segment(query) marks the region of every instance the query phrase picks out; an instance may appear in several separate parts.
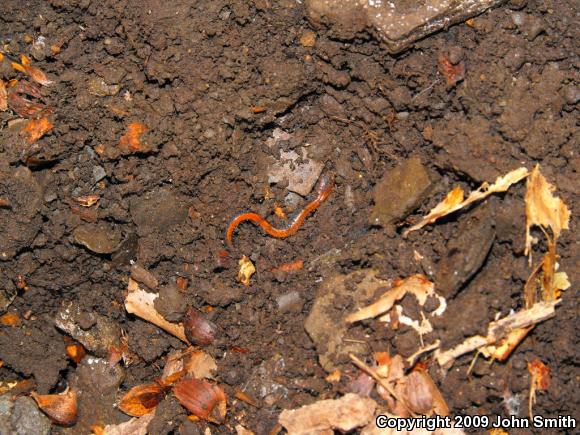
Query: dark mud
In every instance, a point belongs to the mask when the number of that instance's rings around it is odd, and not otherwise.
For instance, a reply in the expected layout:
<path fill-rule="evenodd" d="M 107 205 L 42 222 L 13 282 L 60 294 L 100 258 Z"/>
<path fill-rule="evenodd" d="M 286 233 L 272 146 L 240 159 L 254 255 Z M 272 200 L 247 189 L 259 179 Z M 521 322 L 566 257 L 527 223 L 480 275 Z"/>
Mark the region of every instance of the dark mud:
<path fill-rule="evenodd" d="M 435 325 L 447 347 L 483 330 L 495 316 L 522 307 L 522 289 L 529 272 L 524 250 L 523 184 L 472 209 L 402 239 L 399 225 L 414 208 L 413 220 L 430 209 L 457 183 L 468 190 L 520 166 L 533 167 L 537 162 L 573 212 L 570 229 L 559 241 L 560 265 L 574 285 L 565 293 L 555 318 L 536 327 L 506 364 L 478 362 L 470 378 L 466 375 L 472 356 L 463 356 L 446 376 L 431 370 L 454 414 L 504 414 L 505 391 L 521 395 L 521 417 L 526 415 L 529 378 L 526 362 L 538 357 L 552 369 L 553 382 L 548 392 L 539 394 L 534 414 L 549 416 L 571 414 L 578 419 L 576 283 L 580 277 L 577 228 L 578 190 L 578 51 L 574 1 L 514 1 L 477 17 L 471 25 L 461 24 L 427 38 L 401 54 L 390 56 L 372 37 L 341 41 L 307 23 L 301 1 L 250 1 L 20 1 L 4 1 L 0 21 L 0 41 L 6 54 L 26 54 L 56 82 L 43 90 L 42 101 L 54 110 L 54 130 L 31 147 L 22 140 L 11 112 L 0 112 L 0 197 L 10 199 L 11 207 L 0 207 L 0 292 L 18 295 L 8 309 L 23 317 L 19 327 L 0 327 L 0 380 L 32 378 L 41 393 L 60 391 L 79 374 L 64 352 L 65 337 L 54 328 L 54 317 L 65 301 L 75 301 L 84 311 L 106 317 L 121 327 L 136 358 L 127 369 L 118 394 L 158 377 L 168 351 L 184 347 L 177 340 L 126 313 L 123 304 L 132 259 L 153 273 L 161 286 L 173 286 L 179 276 L 190 283 L 177 299 L 198 308 L 215 307 L 210 316 L 222 332 L 221 345 L 207 349 L 218 361 L 217 381 L 224 385 L 229 396 L 242 387 L 262 404 L 259 409 L 232 399 L 225 426 L 212 426 L 213 433 L 231 433 L 237 422 L 261 435 L 275 426 L 280 409 L 293 408 L 348 391 L 348 379 L 356 371 L 346 360 L 336 362 L 345 374 L 339 385 L 327 383 L 315 347 L 303 327 L 322 281 L 370 267 L 386 280 L 423 272 L 450 297 L 446 317 Z M 279 204 L 288 212 L 303 206 L 308 199 L 288 192 L 285 182 L 268 183 L 271 162 L 292 151 L 316 161 L 335 174 L 336 189 L 293 238 L 271 239 L 250 224 L 241 224 L 234 237 L 237 252 L 223 259 L 225 228 L 237 212 L 253 210 L 283 224 L 271 211 Z M 377 186 L 384 174 L 416 156 L 427 176 L 413 200 L 376 227 L 371 217 Z M 367 340 L 367 350 L 411 354 L 418 343 L 416 334 L 364 322 L 349 331 L 350 338 Z M 151 427 L 154 433 L 202 433 L 205 424 L 186 421 L 186 411 L 172 398 L 163 402 Z M 116 145 L 130 122 L 146 124 L 146 153 L 123 152 Z M 463 80 L 449 88 L 437 67 L 441 53 L 466 66 Z M 89 413 L 84 407 L 76 430 L 87 432 L 91 424 L 121 422 L 128 418 L 119 412 Z M 249 288 L 236 283 L 237 260 L 243 252 L 253 260 L 258 270 Z M 273 273 L 270 269 L 298 259 L 304 260 L 305 268 L 293 273 Z M 72 199 L 95 194 L 101 198 L 90 214 Z M 460 256 L 465 274 L 452 281 L 446 272 Z M 338 301 L 334 316 L 346 315 L 355 307 L 347 299 Z M 17 76 L 5 61 L 0 72 L 6 80 Z M 175 300 L 167 312 L 180 318 Z M 26 280 L 26 290 L 17 289 L 19 275 Z"/>

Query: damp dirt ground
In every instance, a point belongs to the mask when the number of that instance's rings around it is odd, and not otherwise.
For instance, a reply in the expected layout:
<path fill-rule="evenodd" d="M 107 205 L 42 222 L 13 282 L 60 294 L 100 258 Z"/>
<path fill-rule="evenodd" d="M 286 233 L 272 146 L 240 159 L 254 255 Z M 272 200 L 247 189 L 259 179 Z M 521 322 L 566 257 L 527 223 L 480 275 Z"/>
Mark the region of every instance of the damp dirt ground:
<path fill-rule="evenodd" d="M 549 391 L 539 393 L 533 413 L 545 416 L 571 415 L 579 419 L 577 283 L 580 278 L 577 220 L 580 161 L 578 150 L 579 65 L 574 2 L 515 0 L 423 40 L 401 53 L 391 56 L 371 35 L 343 41 L 308 23 L 303 2 L 286 0 L 118 1 L 4 1 L 0 8 L 0 40 L 2 51 L 15 58 L 24 53 L 55 82 L 42 90 L 42 102 L 52 109 L 53 130 L 32 145 L 22 141 L 13 111 L 0 112 L 0 195 L 12 205 L 0 207 L 0 290 L 12 303 L 4 308 L 21 319 L 17 326 L 0 326 L 0 380 L 30 379 L 39 393 L 62 391 L 78 369 L 64 351 L 70 338 L 55 327 L 55 316 L 64 303 L 75 302 L 86 315 L 85 328 L 92 328 L 91 314 L 102 316 L 121 328 L 134 357 L 125 370 L 116 395 L 159 377 L 169 351 L 185 348 L 179 340 L 126 313 L 123 303 L 132 261 L 136 262 L 157 277 L 160 289 L 181 280 L 177 304 L 207 311 L 221 333 L 220 344 L 205 348 L 219 363 L 215 378 L 230 397 L 240 388 L 258 400 L 259 407 L 231 399 L 225 424 L 210 426 L 213 433 L 232 433 L 237 423 L 262 435 L 275 428 L 280 411 L 348 393 L 357 370 L 346 359 L 334 362 L 343 374 L 340 382 L 330 383 L 305 324 L 320 288 L 331 278 L 373 268 L 381 278 L 393 280 L 421 272 L 448 293 L 447 314 L 436 322 L 437 337 L 448 347 L 473 334 L 482 333 L 491 319 L 522 307 L 522 289 L 530 271 L 524 251 L 525 226 L 524 203 L 525 183 L 403 238 L 402 230 L 428 211 L 457 184 L 468 190 L 520 166 L 531 168 L 537 164 L 573 212 L 569 228 L 558 241 L 559 267 L 568 273 L 572 287 L 565 292 L 555 317 L 537 326 L 504 364 L 478 360 L 468 376 L 473 355 L 462 356 L 445 376 L 432 365 L 432 374 L 454 414 L 506 415 L 505 394 L 521 398 L 520 416 L 526 416 L 530 377 L 526 363 L 538 357 L 552 370 Z M 288 182 L 268 182 L 271 163 L 294 151 L 320 163 L 323 174 L 334 173 L 335 189 L 293 237 L 273 239 L 248 222 L 240 225 L 234 235 L 234 249 L 225 257 L 224 234 L 229 221 L 239 212 L 256 211 L 281 227 L 285 220 L 272 212 L 279 205 L 289 216 L 314 194 L 288 194 Z M 373 217 L 381 194 L 375 189 L 384 175 L 413 160 L 412 168 L 428 177 L 419 196 L 377 224 Z M 365 343 L 368 359 L 375 350 L 410 355 L 418 346 L 417 334 L 403 327 L 395 331 L 374 320 L 351 326 L 348 338 Z M 207 423 L 188 421 L 186 411 L 171 397 L 158 410 L 150 433 L 203 433 Z M 131 121 L 146 124 L 146 151 L 118 150 L 119 139 Z M 53 433 L 73 433 L 92 424 L 121 422 L 129 418 L 114 409 L 106 412 L 108 421 L 94 421 L 90 412 L 81 413 L 77 429 L 52 426 Z M 444 54 L 465 68 L 463 80 L 449 86 L 437 60 Z M 236 282 L 237 261 L 245 253 L 258 269 L 248 287 Z M 303 259 L 304 267 L 292 272 L 272 272 L 277 266 Z M 345 316 L 357 307 L 337 299 L 333 316 Z M 404 189 L 401 174 L 382 184 L 382 189 Z M 448 277 L 457 262 L 467 268 L 459 283 Z M 85 208 L 73 199 L 97 194 L 99 203 Z M 18 77 L 5 59 L 0 73 L 6 81 Z M 478 257 L 476 266 L 464 264 L 466 255 Z M 179 306 L 163 311 L 179 320 Z M 546 246 L 539 242 L 533 256 L 539 259 Z"/>

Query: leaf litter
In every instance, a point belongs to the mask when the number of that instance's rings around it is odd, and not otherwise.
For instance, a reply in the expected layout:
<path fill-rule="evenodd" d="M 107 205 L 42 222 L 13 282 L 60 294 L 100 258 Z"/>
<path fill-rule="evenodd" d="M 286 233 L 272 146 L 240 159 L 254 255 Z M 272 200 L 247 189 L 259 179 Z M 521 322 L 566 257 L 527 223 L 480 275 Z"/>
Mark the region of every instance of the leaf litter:
<path fill-rule="evenodd" d="M 440 367 L 447 369 L 462 355 L 476 351 L 493 360 L 505 361 L 517 346 L 537 324 L 555 316 L 557 306 L 561 301 L 561 292 L 571 286 L 565 272 L 557 272 L 556 243 L 563 230 L 568 229 L 570 213 L 564 202 L 553 194 L 555 187 L 547 182 L 536 165 L 531 173 L 523 167 L 497 178 L 491 186 L 485 183 L 466 198 L 462 189 L 458 187 L 452 190 L 443 201 L 434 208 L 418 223 L 405 231 L 404 235 L 433 223 L 442 217 L 466 207 L 494 193 L 505 192 L 512 185 L 529 176 L 525 197 L 526 219 L 526 255 L 531 256 L 531 248 L 537 241 L 531 237 L 531 227 L 538 226 L 545 235 L 548 249 L 541 262 L 532 271 L 523 290 L 525 308 L 489 323 L 486 334 L 470 337 L 454 347 L 443 352 L 438 341 L 422 348 L 406 361 L 408 365 L 405 370 L 405 360 L 399 355 L 391 356 L 385 352 L 375 353 L 375 365 L 371 367 L 354 354 L 350 355 L 351 361 L 377 384 L 377 394 L 386 402 L 387 410 L 379 413 L 397 417 L 436 414 L 447 415 L 449 410 L 443 397 L 421 362 L 416 364 L 418 355 L 435 350 L 434 359 Z M 283 411 L 280 415 L 279 423 L 292 434 L 321 433 L 331 433 L 336 429 L 347 431 L 364 426 L 368 415 L 378 404 L 370 399 L 349 393 L 337 400 L 322 400 L 292 411 Z M 348 315 L 345 320 L 349 324 L 382 316 L 379 320 L 389 320 L 389 311 L 409 293 L 413 294 L 422 307 L 428 296 L 436 295 L 435 285 L 419 274 L 397 281 L 391 289 L 381 295 L 378 300 Z M 549 383 L 549 368 L 536 358 L 527 366 L 532 377 L 529 400 L 530 418 L 537 391 L 548 389 Z M 361 433 L 373 433 L 377 428 L 364 428 Z"/>

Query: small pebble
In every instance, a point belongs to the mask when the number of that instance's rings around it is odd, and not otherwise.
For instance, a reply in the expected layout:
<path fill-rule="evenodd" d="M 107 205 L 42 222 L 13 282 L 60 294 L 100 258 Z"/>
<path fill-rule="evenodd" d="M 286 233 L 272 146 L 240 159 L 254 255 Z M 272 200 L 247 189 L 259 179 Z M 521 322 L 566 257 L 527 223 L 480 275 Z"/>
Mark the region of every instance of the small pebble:
<path fill-rule="evenodd" d="M 99 166 L 94 166 L 93 169 L 93 177 L 95 182 L 98 182 L 106 177 L 106 172 L 103 167 Z"/>

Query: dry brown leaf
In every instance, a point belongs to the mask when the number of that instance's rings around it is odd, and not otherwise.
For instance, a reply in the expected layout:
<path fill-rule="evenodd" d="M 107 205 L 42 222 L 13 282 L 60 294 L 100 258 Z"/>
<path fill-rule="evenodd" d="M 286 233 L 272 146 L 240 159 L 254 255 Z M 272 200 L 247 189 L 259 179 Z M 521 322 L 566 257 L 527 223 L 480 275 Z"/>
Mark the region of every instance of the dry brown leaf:
<path fill-rule="evenodd" d="M 155 412 L 152 412 L 139 418 L 133 418 L 126 422 L 120 424 L 114 425 L 106 425 L 103 430 L 102 435 L 147 435 L 147 428 L 149 424 L 153 419 L 155 415 Z"/>
<path fill-rule="evenodd" d="M 404 236 L 425 226 L 434 222 L 444 216 L 448 215 L 477 201 L 481 200 L 494 193 L 505 192 L 511 185 L 520 181 L 528 176 L 529 172 L 524 166 L 497 178 L 495 182 L 491 186 L 487 182 L 482 184 L 479 188 L 471 192 L 469 196 L 464 200 L 464 194 L 462 188 L 458 187 L 449 192 L 445 199 L 431 210 L 420 222 L 406 230 L 403 234 Z"/>
<path fill-rule="evenodd" d="M 149 130 L 143 123 L 135 122 L 131 123 L 127 126 L 125 134 L 120 138 L 119 143 L 119 147 L 128 150 L 132 152 L 136 152 L 145 151 L 148 145 L 141 143 L 141 136 Z"/>
<path fill-rule="evenodd" d="M 239 271 L 237 275 L 237 280 L 245 286 L 249 286 L 251 277 L 256 271 L 256 269 L 254 265 L 248 257 L 244 255 L 239 261 L 239 267 L 240 265 Z"/>
<path fill-rule="evenodd" d="M 40 84 L 44 86 L 48 86 L 54 82 L 48 79 L 45 73 L 38 68 L 30 64 L 30 60 L 24 55 L 20 55 L 21 63 L 12 62 L 12 67 L 16 70 L 24 73 L 28 75 L 31 79 Z"/>
<path fill-rule="evenodd" d="M 8 107 L 8 100 L 7 102 L 8 95 L 6 85 L 4 81 L 5 80 L 0 79 L 0 111 L 6 111 Z"/>
<path fill-rule="evenodd" d="M 428 280 L 423 275 L 417 274 L 403 280 L 399 280 L 394 283 L 394 287 L 382 295 L 376 302 L 353 313 L 346 317 L 346 321 L 350 323 L 366 319 L 373 318 L 390 310 L 395 302 L 402 299 L 407 293 L 413 294 L 417 299 L 420 305 L 423 305 L 428 297 L 435 294 L 434 288 L 434 284 Z"/>
<path fill-rule="evenodd" d="M 531 247 L 533 243 L 530 233 L 531 226 L 539 226 L 546 231 L 550 227 L 554 238 L 552 242 L 555 244 L 562 230 L 569 229 L 569 224 L 570 212 L 565 203 L 558 197 L 553 196 L 554 186 L 548 182 L 540 172 L 539 165 L 536 165 L 529 178 L 527 184 L 527 189 L 525 197 L 526 225 L 526 234 L 525 255 L 531 254 Z"/>
<path fill-rule="evenodd" d="M 199 418 L 219 424 L 223 423 L 226 415 L 226 409 L 227 403 L 226 396 L 222 388 L 205 380 L 191 379 L 187 379 L 178 382 L 173 388 L 173 392 L 182 406 Z"/>
<path fill-rule="evenodd" d="M 286 410 L 282 411 L 279 417 L 279 422 L 287 431 L 289 435 L 299 435 L 332 434 L 335 429 L 343 432 L 347 432 L 359 427 L 365 426 L 374 419 L 374 414 L 377 404 L 373 399 L 359 396 L 355 394 L 349 393 L 339 399 L 331 400 L 321 400 L 312 404 L 293 410 Z"/>
<path fill-rule="evenodd" d="M 21 135 L 26 137 L 28 143 L 31 144 L 38 140 L 53 128 L 53 124 L 49 120 L 46 116 L 40 119 L 30 119 L 21 131 Z"/>
<path fill-rule="evenodd" d="M 154 301 L 159 295 L 155 293 L 149 293 L 141 289 L 136 281 L 129 279 L 127 296 L 125 300 L 126 311 L 154 324 L 169 333 L 180 339 L 186 343 L 188 343 L 184 330 L 183 325 L 169 322 L 154 308 Z"/>
<path fill-rule="evenodd" d="M 186 361 L 185 366 L 186 373 L 198 379 L 202 379 L 206 378 L 209 379 L 213 378 L 213 372 L 217 371 L 217 365 L 215 361 L 212 356 L 205 352 L 201 350 L 196 350 L 191 353 L 188 361 Z"/>
<path fill-rule="evenodd" d="M 442 416 L 446 416 L 450 414 L 449 408 L 444 399 L 442 394 L 429 374 L 426 370 L 422 369 L 417 369 L 411 373 L 417 373 L 422 377 L 422 382 L 428 390 L 432 400 L 432 413 Z"/>
<path fill-rule="evenodd" d="M 165 397 L 165 388 L 156 383 L 137 385 L 127 392 L 119 402 L 118 406 L 121 411 L 133 417 L 139 417 L 151 413 Z"/>
<path fill-rule="evenodd" d="M 32 398 L 35 400 L 39 408 L 55 423 L 60 425 L 69 426 L 75 424 L 77 420 L 78 407 L 77 406 L 77 396 L 76 392 L 70 389 L 68 389 L 61 394 L 39 395 L 34 392 L 31 393 Z"/>

